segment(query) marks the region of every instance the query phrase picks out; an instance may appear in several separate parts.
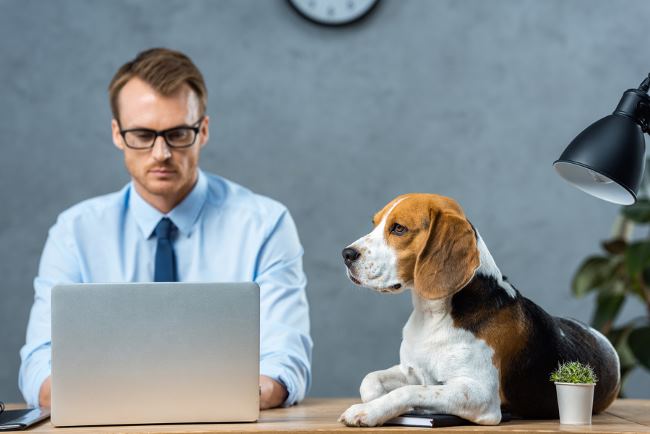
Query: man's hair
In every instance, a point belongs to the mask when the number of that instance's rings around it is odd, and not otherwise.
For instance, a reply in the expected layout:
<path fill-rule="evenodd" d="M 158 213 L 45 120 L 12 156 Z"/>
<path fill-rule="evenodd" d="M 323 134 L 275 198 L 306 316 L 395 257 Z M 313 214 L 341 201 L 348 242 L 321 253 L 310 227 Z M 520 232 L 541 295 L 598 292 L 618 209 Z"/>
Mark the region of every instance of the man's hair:
<path fill-rule="evenodd" d="M 199 101 L 199 113 L 202 117 L 206 112 L 207 100 L 207 89 L 202 74 L 189 57 L 180 52 L 164 48 L 153 48 L 141 52 L 132 60 L 120 67 L 112 79 L 108 88 L 111 108 L 114 118 L 119 121 L 118 97 L 122 87 L 132 78 L 137 77 L 147 83 L 156 91 L 165 96 L 173 95 L 183 84 L 187 84 L 195 93 Z"/>

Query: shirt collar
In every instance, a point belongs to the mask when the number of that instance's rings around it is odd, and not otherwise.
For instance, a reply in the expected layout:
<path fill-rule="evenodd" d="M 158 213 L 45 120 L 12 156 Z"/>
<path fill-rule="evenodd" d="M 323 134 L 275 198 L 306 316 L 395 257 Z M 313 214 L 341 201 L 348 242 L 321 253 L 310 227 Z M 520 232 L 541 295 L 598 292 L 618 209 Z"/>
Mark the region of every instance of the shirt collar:
<path fill-rule="evenodd" d="M 189 236 L 206 200 L 208 191 L 207 180 L 202 171 L 198 169 L 198 176 L 196 184 L 188 195 L 174 208 L 167 214 L 162 213 L 148 203 L 139 195 L 131 182 L 129 200 L 129 207 L 132 211 L 136 222 L 144 237 L 147 239 L 151 237 L 156 226 L 162 217 L 168 217 L 184 236 Z"/>

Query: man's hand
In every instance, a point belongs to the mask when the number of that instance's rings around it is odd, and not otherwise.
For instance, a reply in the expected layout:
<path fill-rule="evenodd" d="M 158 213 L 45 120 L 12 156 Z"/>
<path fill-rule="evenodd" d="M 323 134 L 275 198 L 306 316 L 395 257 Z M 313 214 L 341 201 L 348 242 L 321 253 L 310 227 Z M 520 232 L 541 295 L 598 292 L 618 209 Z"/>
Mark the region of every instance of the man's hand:
<path fill-rule="evenodd" d="M 39 405 L 42 407 L 51 407 L 51 376 L 48 376 L 44 381 L 41 386 L 39 393 Z"/>
<path fill-rule="evenodd" d="M 288 395 L 287 389 L 278 382 L 267 376 L 260 375 L 259 379 L 260 385 L 260 409 L 262 410 L 276 407 L 282 404 L 286 399 Z"/>

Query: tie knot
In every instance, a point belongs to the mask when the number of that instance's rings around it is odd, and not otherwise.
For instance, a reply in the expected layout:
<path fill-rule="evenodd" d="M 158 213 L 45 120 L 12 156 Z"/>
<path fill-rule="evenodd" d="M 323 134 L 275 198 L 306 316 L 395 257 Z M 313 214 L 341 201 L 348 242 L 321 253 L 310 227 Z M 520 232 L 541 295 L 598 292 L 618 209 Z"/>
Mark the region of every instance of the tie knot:
<path fill-rule="evenodd" d="M 164 216 L 157 225 L 154 231 L 155 235 L 156 235 L 157 239 L 170 239 L 172 232 L 175 227 L 172 221 L 168 218 Z"/>

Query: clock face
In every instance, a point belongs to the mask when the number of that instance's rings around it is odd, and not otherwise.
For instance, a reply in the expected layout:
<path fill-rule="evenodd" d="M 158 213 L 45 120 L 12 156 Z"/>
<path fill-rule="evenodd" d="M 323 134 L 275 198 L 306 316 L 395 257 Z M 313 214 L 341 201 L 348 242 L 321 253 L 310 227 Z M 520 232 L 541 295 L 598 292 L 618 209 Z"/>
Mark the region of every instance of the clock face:
<path fill-rule="evenodd" d="M 356 21 L 360 19 L 370 12 L 379 0 L 289 0 L 290 4 L 303 16 L 319 24 L 334 26 L 347 24 Z"/>

